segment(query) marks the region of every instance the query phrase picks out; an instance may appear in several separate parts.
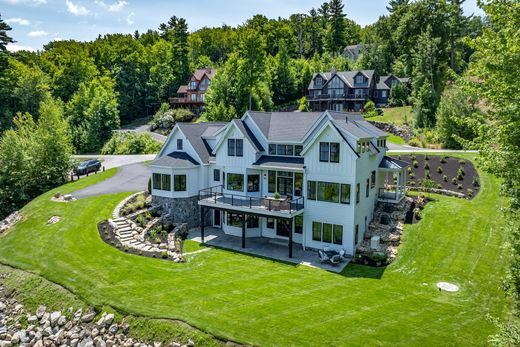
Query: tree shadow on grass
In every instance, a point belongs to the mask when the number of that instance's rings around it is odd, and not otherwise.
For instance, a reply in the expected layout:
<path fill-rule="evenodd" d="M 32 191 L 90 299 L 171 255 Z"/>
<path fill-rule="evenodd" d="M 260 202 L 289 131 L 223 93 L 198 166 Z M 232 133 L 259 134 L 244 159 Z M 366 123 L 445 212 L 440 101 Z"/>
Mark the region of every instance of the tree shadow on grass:
<path fill-rule="evenodd" d="M 386 270 L 386 266 L 377 267 L 358 264 L 349 263 L 345 268 L 339 275 L 350 278 L 360 278 L 377 279 L 381 279 L 385 270 Z"/>

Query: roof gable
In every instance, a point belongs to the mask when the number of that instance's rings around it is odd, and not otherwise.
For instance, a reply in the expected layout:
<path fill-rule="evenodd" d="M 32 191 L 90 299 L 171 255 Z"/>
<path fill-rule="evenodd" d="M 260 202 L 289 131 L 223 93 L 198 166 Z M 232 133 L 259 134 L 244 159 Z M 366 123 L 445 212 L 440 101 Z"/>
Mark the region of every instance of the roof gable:
<path fill-rule="evenodd" d="M 333 121 L 329 118 L 330 116 L 325 111 L 324 116 L 327 117 L 325 122 L 314 134 L 314 135 L 304 147 L 301 153 L 302 157 L 308 151 L 324 131 L 329 128 L 337 134 L 346 144 L 349 149 L 359 158 L 359 155 L 350 144 L 343 134 L 338 129 L 333 123 Z M 318 124 L 322 122 L 317 122 Z M 309 135 L 313 133 L 312 131 Z"/>
<path fill-rule="evenodd" d="M 223 144 L 225 140 L 227 135 L 232 128 L 236 128 L 244 137 L 251 145 L 256 152 L 260 152 L 264 150 L 263 148 L 254 135 L 251 131 L 243 121 L 239 119 L 234 119 L 226 125 L 225 129 L 220 138 L 213 149 L 212 153 L 214 156 L 219 147 Z"/>

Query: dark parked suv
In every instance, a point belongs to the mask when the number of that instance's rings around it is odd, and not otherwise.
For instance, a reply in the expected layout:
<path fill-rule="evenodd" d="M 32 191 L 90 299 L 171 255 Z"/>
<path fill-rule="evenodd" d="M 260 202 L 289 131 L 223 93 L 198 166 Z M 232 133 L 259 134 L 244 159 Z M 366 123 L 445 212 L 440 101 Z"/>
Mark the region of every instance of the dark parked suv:
<path fill-rule="evenodd" d="M 74 174 L 79 175 L 84 175 L 91 172 L 96 172 L 100 170 L 101 168 L 101 162 L 98 160 L 88 160 L 79 164 L 74 170 Z"/>

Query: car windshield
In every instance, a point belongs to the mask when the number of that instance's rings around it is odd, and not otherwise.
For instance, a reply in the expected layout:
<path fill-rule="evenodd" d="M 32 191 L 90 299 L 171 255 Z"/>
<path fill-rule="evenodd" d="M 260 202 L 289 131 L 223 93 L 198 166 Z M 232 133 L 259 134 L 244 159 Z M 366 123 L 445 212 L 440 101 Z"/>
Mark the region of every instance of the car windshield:
<path fill-rule="evenodd" d="M 83 162 L 79 164 L 78 168 L 84 168 L 88 166 L 89 162 L 87 161 L 85 162 Z"/>

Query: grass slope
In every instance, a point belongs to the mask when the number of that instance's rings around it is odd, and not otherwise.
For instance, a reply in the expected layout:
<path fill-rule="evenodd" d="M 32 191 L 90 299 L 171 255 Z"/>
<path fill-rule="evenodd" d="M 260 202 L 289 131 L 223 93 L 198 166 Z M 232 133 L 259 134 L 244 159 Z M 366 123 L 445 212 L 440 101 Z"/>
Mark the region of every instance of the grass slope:
<path fill-rule="evenodd" d="M 384 112 L 382 116 L 378 116 L 367 118 L 367 120 L 380 122 L 387 123 L 392 123 L 397 125 L 406 124 L 411 124 L 413 117 L 412 106 L 402 106 L 404 107 L 399 107 L 383 108 Z"/>
<path fill-rule="evenodd" d="M 503 202 L 498 196 L 498 183 L 492 176 L 481 174 L 482 191 L 473 201 L 439 196 L 425 208 L 421 223 L 405 227 L 404 240 L 397 260 L 384 270 L 350 264 L 341 275 L 301 266 L 294 266 L 217 249 L 190 256 L 187 264 L 180 264 L 126 254 L 103 243 L 96 230 L 96 221 L 109 217 L 113 208 L 126 194 L 117 194 L 83 199 L 67 204 L 52 203 L 49 199 L 53 192 L 42 195 L 23 208 L 25 219 L 10 232 L 0 238 L 0 262 L 34 271 L 55 282 L 62 284 L 89 303 L 97 305 L 109 305 L 125 312 L 153 317 L 180 319 L 217 336 L 257 345 L 285 346 L 292 345 L 483 345 L 495 329 L 486 318 L 486 314 L 502 317 L 508 306 L 501 289 L 501 281 L 507 268 L 507 259 L 501 247 L 507 237 L 501 231 L 502 218 L 499 210 Z M 456 294 L 439 293 L 434 284 L 442 280 L 456 282 L 462 289 Z M 63 218 L 59 223 L 49 226 L 45 224 L 49 217 L 57 214 Z"/>

